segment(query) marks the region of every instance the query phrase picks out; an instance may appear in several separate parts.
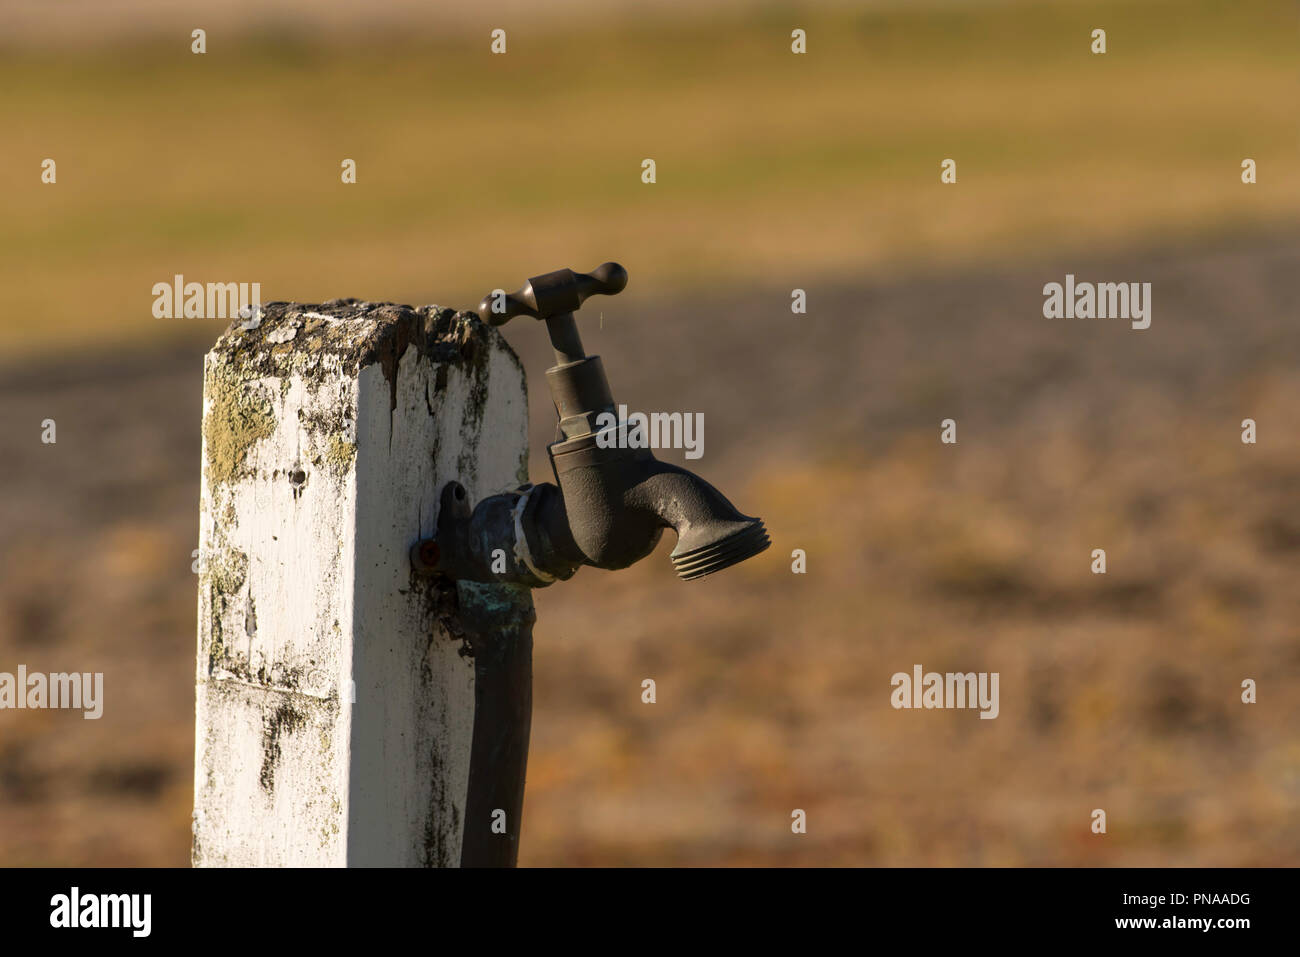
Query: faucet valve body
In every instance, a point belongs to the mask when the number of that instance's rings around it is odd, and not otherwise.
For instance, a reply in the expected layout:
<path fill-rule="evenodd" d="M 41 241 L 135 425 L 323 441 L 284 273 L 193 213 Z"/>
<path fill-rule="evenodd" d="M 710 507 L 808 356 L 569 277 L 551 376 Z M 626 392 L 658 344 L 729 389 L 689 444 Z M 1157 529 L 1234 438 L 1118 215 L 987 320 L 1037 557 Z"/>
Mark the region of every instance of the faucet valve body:
<path fill-rule="evenodd" d="M 770 545 L 762 520 L 741 514 L 716 488 L 687 470 L 657 460 L 647 448 L 628 447 L 622 422 L 606 430 L 598 430 L 598 416 L 615 411 L 615 403 L 599 356 L 586 356 L 572 314 L 590 294 L 615 294 L 625 287 L 628 273 L 616 263 L 605 263 L 587 276 L 566 269 L 533 278 L 517 293 L 489 295 L 478 308 L 481 319 L 497 326 L 521 314 L 546 321 L 557 363 L 545 373 L 558 415 L 557 440 L 547 447 L 557 484 L 528 485 L 483 499 L 471 511 L 463 485 L 453 481 L 442 489 L 436 537 L 419 542 L 411 550 L 416 571 L 470 581 L 511 582 L 538 588 L 571 577 L 583 564 L 606 569 L 625 568 L 653 552 L 665 528 L 674 528 L 678 539 L 670 558 L 682 580 L 698 579 L 752 557 Z"/>

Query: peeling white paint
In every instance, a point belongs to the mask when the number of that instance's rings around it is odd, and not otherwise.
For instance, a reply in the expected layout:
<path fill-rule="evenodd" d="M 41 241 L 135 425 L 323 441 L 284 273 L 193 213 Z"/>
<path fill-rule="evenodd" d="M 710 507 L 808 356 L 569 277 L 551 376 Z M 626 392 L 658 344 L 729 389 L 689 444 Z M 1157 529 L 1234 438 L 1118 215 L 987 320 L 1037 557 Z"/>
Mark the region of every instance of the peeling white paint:
<path fill-rule="evenodd" d="M 205 439 L 200 524 L 203 560 L 200 578 L 194 832 L 194 865 L 287 866 L 455 864 L 459 859 L 474 708 L 473 662 L 438 622 L 428 584 L 411 578 L 408 551 L 413 542 L 434 532 L 439 490 L 452 478 L 463 483 L 473 499 L 515 486 L 526 445 L 527 415 L 522 370 L 498 334 L 481 327 L 485 363 L 448 362 L 444 388 L 437 388 L 439 366 L 409 346 L 397 365 L 396 407 L 390 383 L 377 362 L 349 375 L 344 359 L 322 350 L 314 372 L 290 371 L 291 357 L 245 386 L 270 399 L 274 429 L 248 448 L 243 477 L 213 487 Z M 208 355 L 209 363 L 240 349 L 240 336 L 230 336 Z M 333 319 L 356 323 L 359 340 L 374 330 L 372 321 Z M 311 349 L 311 332 L 295 339 L 295 351 Z M 205 420 L 220 405 L 205 393 Z M 487 387 L 475 389 L 475 374 L 487 376 Z"/>

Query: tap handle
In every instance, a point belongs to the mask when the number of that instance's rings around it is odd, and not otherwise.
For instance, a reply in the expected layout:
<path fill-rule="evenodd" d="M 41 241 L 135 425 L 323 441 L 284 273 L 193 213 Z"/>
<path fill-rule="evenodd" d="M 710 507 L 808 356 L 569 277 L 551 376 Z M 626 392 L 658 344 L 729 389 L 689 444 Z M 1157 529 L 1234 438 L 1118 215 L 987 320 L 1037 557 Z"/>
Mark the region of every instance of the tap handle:
<path fill-rule="evenodd" d="M 542 320 L 577 311 L 585 300 L 592 295 L 614 295 L 626 288 L 628 272 L 618 263 L 605 262 L 587 274 L 574 272 L 570 269 L 562 269 L 532 278 L 520 289 L 513 293 L 493 293 L 484 298 L 476 310 L 483 321 L 495 326 L 502 325 L 517 316 L 528 316 Z"/>

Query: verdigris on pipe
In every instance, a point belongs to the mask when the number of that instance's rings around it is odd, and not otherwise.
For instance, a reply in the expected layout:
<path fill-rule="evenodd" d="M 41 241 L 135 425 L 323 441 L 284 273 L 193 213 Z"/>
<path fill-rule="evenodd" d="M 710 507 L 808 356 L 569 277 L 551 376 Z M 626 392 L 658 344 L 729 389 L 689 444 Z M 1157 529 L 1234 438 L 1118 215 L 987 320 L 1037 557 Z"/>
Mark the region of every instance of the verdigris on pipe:
<path fill-rule="evenodd" d="M 557 363 L 545 373 L 558 415 L 557 440 L 548 447 L 556 483 L 530 484 L 485 498 L 472 507 L 462 484 L 453 481 L 443 486 L 435 537 L 418 542 L 411 551 L 416 571 L 460 581 L 510 583 L 539 587 L 570 578 L 583 564 L 610 570 L 624 568 L 652 553 L 665 529 L 673 528 L 678 540 L 670 556 L 680 579 L 696 580 L 750 558 L 771 544 L 761 519 L 742 514 L 718 490 L 692 472 L 657 460 L 648 448 L 632 447 L 624 435 L 603 433 L 596 427 L 600 416 L 617 408 L 599 356 L 585 355 L 574 314 L 590 295 L 615 295 L 627 286 L 627 270 L 609 261 L 588 274 L 563 269 L 532 278 L 517 293 L 488 295 L 476 310 L 483 320 L 497 327 L 520 315 L 545 320 Z M 621 422 L 610 429 L 626 431 L 627 423 Z"/>

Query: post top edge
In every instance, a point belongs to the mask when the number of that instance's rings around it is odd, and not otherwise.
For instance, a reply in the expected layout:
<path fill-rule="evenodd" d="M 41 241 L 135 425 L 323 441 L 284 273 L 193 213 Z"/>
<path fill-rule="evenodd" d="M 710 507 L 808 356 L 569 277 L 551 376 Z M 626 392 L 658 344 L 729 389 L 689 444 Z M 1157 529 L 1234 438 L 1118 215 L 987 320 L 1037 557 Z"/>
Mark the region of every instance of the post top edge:
<path fill-rule="evenodd" d="M 390 365 L 412 345 L 435 361 L 447 363 L 471 362 L 494 346 L 508 348 L 497 331 L 481 321 L 475 313 L 433 305 L 418 306 L 353 299 L 337 299 L 317 304 L 279 301 L 258 305 L 247 318 L 234 319 L 208 353 L 252 372 L 274 375 L 313 357 L 329 357 L 341 367 L 355 371 L 372 364 Z"/>

